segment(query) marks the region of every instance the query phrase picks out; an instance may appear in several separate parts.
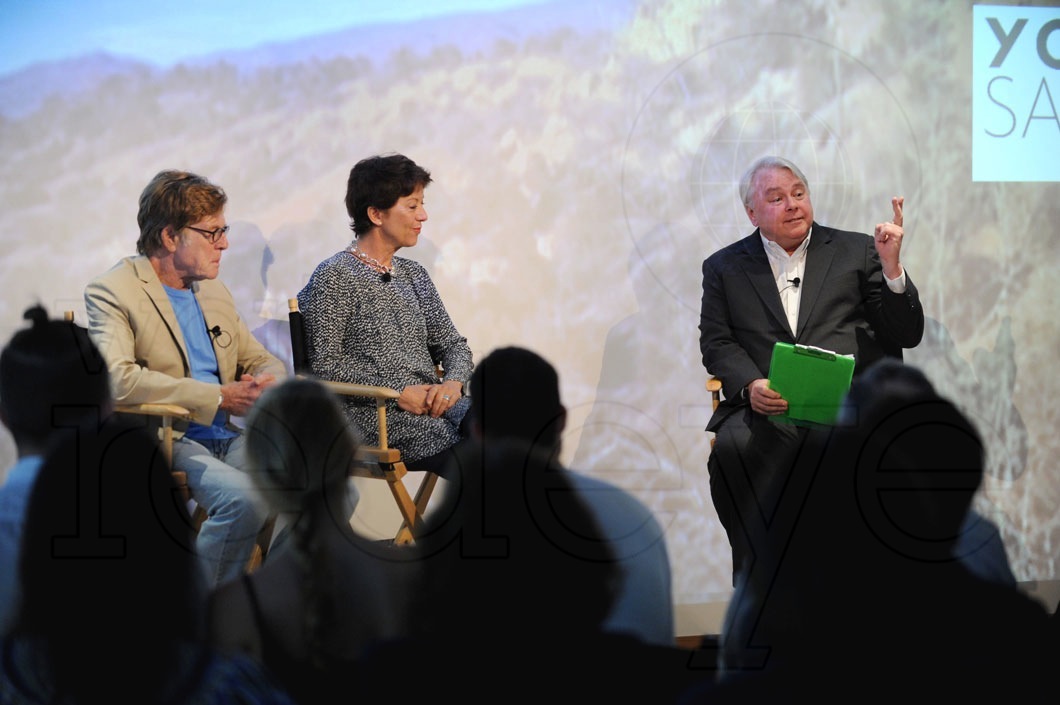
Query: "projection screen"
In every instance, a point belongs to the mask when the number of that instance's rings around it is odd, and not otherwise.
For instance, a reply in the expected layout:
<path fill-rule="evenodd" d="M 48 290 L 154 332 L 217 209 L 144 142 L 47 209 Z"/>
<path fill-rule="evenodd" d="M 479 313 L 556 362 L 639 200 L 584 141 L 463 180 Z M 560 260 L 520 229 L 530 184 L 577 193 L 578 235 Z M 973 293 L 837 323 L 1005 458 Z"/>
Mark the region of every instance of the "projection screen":
<path fill-rule="evenodd" d="M 55 315 L 69 308 L 84 322 L 83 289 L 88 280 L 135 250 L 137 198 L 145 183 L 163 167 L 198 171 L 226 188 L 232 234 L 220 269 L 249 325 L 281 356 L 286 306 L 318 263 L 351 240 L 343 200 L 348 169 L 364 156 L 401 151 L 429 169 L 434 179 L 426 194 L 429 218 L 418 246 L 400 252 L 426 265 L 477 360 L 499 345 L 529 346 L 557 366 L 569 415 L 562 459 L 573 467 L 625 487 L 649 506 L 666 529 L 680 633 L 710 632 L 731 591 L 730 550 L 711 503 L 707 473 L 709 400 L 698 342 L 702 260 L 753 230 L 735 192 L 740 173 L 762 153 L 786 155 L 806 171 L 818 222 L 864 233 L 891 216 L 890 197 L 905 196 L 904 264 L 919 287 L 928 320 L 924 341 L 904 355 L 974 419 L 986 440 L 990 465 L 975 506 L 999 526 L 1017 578 L 1033 592 L 1056 581 L 1060 526 L 1058 320 L 1055 312 L 1060 235 L 1060 10 L 1045 2 L 1024 5 L 878 0 L 854 3 L 756 0 L 565 0 L 558 2 L 411 3 L 401 16 L 370 16 L 377 3 L 186 3 L 171 11 L 149 3 L 77 2 L 5 6 L 0 91 L 0 240 L 3 244 L 0 337 L 10 339 L 27 307 L 40 301 Z M 365 532 L 386 536 L 393 516 L 372 513 L 374 488 L 367 488 L 356 522 Z M 14 463 L 15 447 L 5 429 L 0 440 L 0 469 Z"/>

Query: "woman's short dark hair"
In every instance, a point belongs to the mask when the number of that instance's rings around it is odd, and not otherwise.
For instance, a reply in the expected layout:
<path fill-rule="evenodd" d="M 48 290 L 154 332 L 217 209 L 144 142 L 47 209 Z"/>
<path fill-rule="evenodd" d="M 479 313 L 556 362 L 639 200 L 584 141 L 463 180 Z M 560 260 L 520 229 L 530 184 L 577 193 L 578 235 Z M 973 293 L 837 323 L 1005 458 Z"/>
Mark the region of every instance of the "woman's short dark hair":
<path fill-rule="evenodd" d="M 399 198 L 409 195 L 419 186 L 426 187 L 432 180 L 430 172 L 400 153 L 383 156 L 372 156 L 357 162 L 351 170 L 348 180 L 345 201 L 351 228 L 358 237 L 369 232 L 374 226 L 368 215 L 368 210 L 371 206 L 384 211 L 393 206 Z"/>

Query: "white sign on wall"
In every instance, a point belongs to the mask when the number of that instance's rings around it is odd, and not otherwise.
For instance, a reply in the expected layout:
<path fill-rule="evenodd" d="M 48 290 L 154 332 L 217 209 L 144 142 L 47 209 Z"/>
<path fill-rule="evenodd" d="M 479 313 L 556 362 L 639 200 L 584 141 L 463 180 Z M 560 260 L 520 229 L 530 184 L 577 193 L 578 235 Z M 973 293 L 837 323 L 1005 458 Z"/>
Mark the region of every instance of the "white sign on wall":
<path fill-rule="evenodd" d="M 1060 181 L 1060 8 L 977 5 L 973 9 L 973 71 L 972 75 L 973 137 L 973 181 Z"/>

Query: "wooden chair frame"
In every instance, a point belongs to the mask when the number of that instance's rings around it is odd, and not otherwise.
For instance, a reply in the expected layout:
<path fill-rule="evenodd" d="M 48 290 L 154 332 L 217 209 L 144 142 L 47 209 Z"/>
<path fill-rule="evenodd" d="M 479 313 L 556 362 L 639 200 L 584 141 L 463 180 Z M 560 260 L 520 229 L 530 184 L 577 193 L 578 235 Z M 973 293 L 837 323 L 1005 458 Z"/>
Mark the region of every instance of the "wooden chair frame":
<path fill-rule="evenodd" d="M 722 382 L 716 377 L 710 376 L 705 383 L 705 387 L 711 398 L 712 408 L 712 412 L 717 410 L 721 400 Z M 715 438 L 712 436 L 710 444 L 712 450 L 714 446 Z"/>
<path fill-rule="evenodd" d="M 394 543 L 403 545 L 413 542 L 419 530 L 430 499 L 437 485 L 438 475 L 427 470 L 413 498 L 403 481 L 408 472 L 398 449 L 390 447 L 387 432 L 387 403 L 400 398 L 400 392 L 391 388 L 325 380 L 318 380 L 337 395 L 373 399 L 375 403 L 379 441 L 377 446 L 360 445 L 350 476 L 385 480 L 402 518 L 401 524 L 394 538 Z M 292 353 L 294 357 L 296 376 L 309 377 L 300 360 L 304 358 L 304 330 L 297 299 L 291 297 L 288 301 L 291 330 Z"/>

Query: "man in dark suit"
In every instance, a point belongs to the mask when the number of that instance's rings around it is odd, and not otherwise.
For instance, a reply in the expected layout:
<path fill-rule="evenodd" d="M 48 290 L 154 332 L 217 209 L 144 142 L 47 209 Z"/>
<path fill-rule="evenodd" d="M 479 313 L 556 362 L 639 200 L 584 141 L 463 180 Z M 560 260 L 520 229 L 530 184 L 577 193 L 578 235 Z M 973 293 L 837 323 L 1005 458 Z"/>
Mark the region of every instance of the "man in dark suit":
<path fill-rule="evenodd" d="M 746 540 L 747 527 L 767 521 L 773 507 L 761 505 L 762 491 L 776 474 L 786 472 L 805 437 L 807 429 L 769 419 L 787 410 L 787 401 L 769 387 L 767 376 L 775 342 L 809 345 L 855 356 L 855 376 L 881 357 L 902 357 L 902 349 L 918 345 L 924 332 L 924 316 L 917 290 L 900 261 L 904 198 L 892 198 L 893 222 L 876 224 L 874 236 L 831 228 L 815 223 L 807 179 L 796 165 L 781 157 L 767 156 L 755 161 L 740 181 L 740 194 L 750 221 L 757 228 L 752 234 L 714 253 L 704 261 L 700 337 L 703 365 L 722 381 L 724 398 L 706 426 L 716 437 L 708 462 L 712 500 L 732 545 L 734 578 L 753 554 Z"/>

